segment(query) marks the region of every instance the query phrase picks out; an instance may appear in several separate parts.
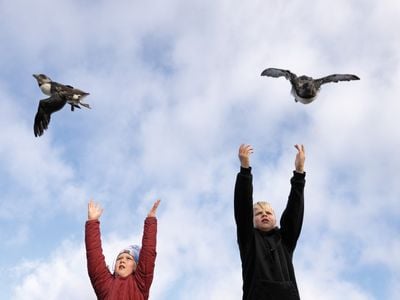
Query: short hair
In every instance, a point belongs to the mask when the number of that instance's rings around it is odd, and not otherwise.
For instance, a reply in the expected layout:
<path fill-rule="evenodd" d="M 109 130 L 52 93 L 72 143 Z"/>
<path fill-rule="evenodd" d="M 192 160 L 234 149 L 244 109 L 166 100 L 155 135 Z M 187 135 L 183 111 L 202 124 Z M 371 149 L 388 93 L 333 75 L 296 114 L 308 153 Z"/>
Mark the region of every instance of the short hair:
<path fill-rule="evenodd" d="M 265 201 L 259 201 L 253 204 L 253 209 L 254 209 L 258 206 L 262 208 L 266 206 L 270 208 L 271 208 L 272 211 L 274 211 L 272 206 L 269 202 Z"/>

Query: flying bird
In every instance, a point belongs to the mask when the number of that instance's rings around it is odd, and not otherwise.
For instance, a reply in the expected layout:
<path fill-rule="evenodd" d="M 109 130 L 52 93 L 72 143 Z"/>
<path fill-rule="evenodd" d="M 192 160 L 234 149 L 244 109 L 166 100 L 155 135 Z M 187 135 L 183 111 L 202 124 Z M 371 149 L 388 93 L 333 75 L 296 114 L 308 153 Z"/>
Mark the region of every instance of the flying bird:
<path fill-rule="evenodd" d="M 90 109 L 89 104 L 83 102 L 83 98 L 90 94 L 69 85 L 64 85 L 53 81 L 47 76 L 43 74 L 33 74 L 33 76 L 37 81 L 42 92 L 51 97 L 40 100 L 34 122 L 34 133 L 36 137 L 41 136 L 48 127 L 52 113 L 61 110 L 67 103 L 71 105 L 71 111 L 74 111 L 74 108 L 81 108 L 80 105 Z"/>
<path fill-rule="evenodd" d="M 333 82 L 356 80 L 360 79 L 358 76 L 350 74 L 334 74 L 324 77 L 317 79 L 303 75 L 298 77 L 297 75 L 293 73 L 288 70 L 279 69 L 275 68 L 266 68 L 261 74 L 261 76 L 278 77 L 284 77 L 290 81 L 292 87 L 291 92 L 295 99 L 295 102 L 300 102 L 306 104 L 313 102 L 316 98 L 320 90 L 322 84 Z"/>
<path fill-rule="evenodd" d="M 56 93 L 60 93 L 64 94 L 67 98 L 67 103 L 71 105 L 71 111 L 74 111 L 74 108 L 81 108 L 80 105 L 81 105 L 87 108 L 90 108 L 89 104 L 83 102 L 83 98 L 90 94 L 79 89 L 75 88 L 70 85 L 66 85 L 53 81 L 47 76 L 44 74 L 33 74 L 33 77 L 36 79 L 41 90 L 45 95 L 51 96 Z"/>

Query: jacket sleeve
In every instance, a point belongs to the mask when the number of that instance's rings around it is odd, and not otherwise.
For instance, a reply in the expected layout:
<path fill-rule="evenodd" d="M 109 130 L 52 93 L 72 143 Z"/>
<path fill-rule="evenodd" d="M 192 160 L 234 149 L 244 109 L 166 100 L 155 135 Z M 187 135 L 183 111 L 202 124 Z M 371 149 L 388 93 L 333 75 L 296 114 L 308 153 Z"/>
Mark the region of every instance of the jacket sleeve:
<path fill-rule="evenodd" d="M 301 230 L 303 221 L 304 209 L 304 195 L 305 177 L 305 173 L 298 173 L 294 171 L 291 180 L 291 188 L 286 207 L 281 217 L 280 224 L 280 228 L 283 240 L 291 252 L 293 252 L 296 246 Z"/>
<path fill-rule="evenodd" d="M 243 168 L 241 167 L 240 171 L 237 175 L 235 186 L 234 195 L 234 212 L 235 220 L 237 228 L 237 240 L 241 254 L 241 256 L 252 236 L 254 227 L 253 222 L 253 190 L 251 168 Z"/>
<path fill-rule="evenodd" d="M 146 217 L 144 224 L 144 229 L 142 241 L 142 247 L 140 252 L 138 265 L 135 274 L 135 278 L 139 288 L 143 292 L 144 299 L 148 299 L 149 295 L 149 291 L 153 280 L 155 264 L 156 254 L 157 219 L 154 217 Z"/>
<path fill-rule="evenodd" d="M 105 258 L 103 254 L 101 243 L 100 226 L 100 222 L 97 220 L 88 220 L 85 225 L 85 241 L 87 261 L 87 265 L 89 277 L 96 294 L 98 298 L 103 298 L 107 295 L 108 291 L 108 287 L 113 278 L 112 274 L 107 267 L 105 262 Z"/>

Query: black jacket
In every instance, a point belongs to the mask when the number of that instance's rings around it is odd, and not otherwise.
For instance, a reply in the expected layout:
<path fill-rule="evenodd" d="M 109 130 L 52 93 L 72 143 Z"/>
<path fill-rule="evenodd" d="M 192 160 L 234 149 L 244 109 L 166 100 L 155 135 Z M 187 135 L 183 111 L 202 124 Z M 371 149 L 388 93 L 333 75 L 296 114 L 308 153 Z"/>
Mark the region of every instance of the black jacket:
<path fill-rule="evenodd" d="M 280 219 L 280 228 L 277 227 L 269 232 L 264 232 L 254 228 L 253 219 L 253 192 L 251 168 L 242 168 L 237 176 L 235 187 L 234 200 L 235 219 L 237 227 L 237 239 L 239 247 L 242 264 L 243 290 L 243 300 L 291 300 L 300 299 L 297 287 L 292 260 L 293 253 L 300 234 L 303 220 L 304 206 L 304 197 L 305 173 L 298 173 L 294 171 L 291 180 L 291 190 L 288 199 L 287 205 Z"/>

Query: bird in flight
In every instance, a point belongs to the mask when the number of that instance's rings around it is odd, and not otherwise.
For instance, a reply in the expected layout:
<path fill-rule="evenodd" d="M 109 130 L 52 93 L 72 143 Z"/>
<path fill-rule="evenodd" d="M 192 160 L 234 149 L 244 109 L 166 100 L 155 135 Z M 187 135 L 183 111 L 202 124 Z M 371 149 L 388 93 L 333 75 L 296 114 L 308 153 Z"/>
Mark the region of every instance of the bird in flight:
<path fill-rule="evenodd" d="M 297 75 L 288 70 L 279 69 L 275 68 L 266 68 L 261 74 L 261 76 L 278 77 L 284 77 L 290 81 L 292 87 L 291 92 L 295 99 L 295 102 L 300 102 L 306 104 L 313 102 L 316 98 L 320 90 L 322 84 L 333 82 L 356 80 L 360 79 L 358 76 L 350 74 L 332 74 L 318 79 L 314 79 L 311 77 L 303 75 L 298 77 Z"/>
<path fill-rule="evenodd" d="M 71 105 L 71 111 L 74 111 L 75 107 L 80 109 L 83 106 L 90 109 L 89 104 L 83 102 L 83 98 L 90 94 L 69 85 L 64 85 L 53 81 L 47 76 L 43 74 L 33 74 L 33 76 L 37 81 L 42 92 L 51 97 L 40 100 L 34 122 L 34 133 L 36 137 L 41 136 L 48 127 L 51 114 L 62 109 L 65 105 L 67 103 Z"/>
<path fill-rule="evenodd" d="M 79 89 L 75 88 L 70 85 L 66 85 L 53 81 L 47 76 L 43 74 L 33 74 L 33 77 L 36 79 L 41 90 L 44 94 L 50 96 L 56 93 L 64 93 L 67 97 L 67 103 L 71 105 L 71 111 L 74 111 L 74 108 L 80 108 L 80 104 L 81 105 L 87 108 L 90 108 L 89 104 L 83 102 L 83 98 L 90 94 Z"/>

